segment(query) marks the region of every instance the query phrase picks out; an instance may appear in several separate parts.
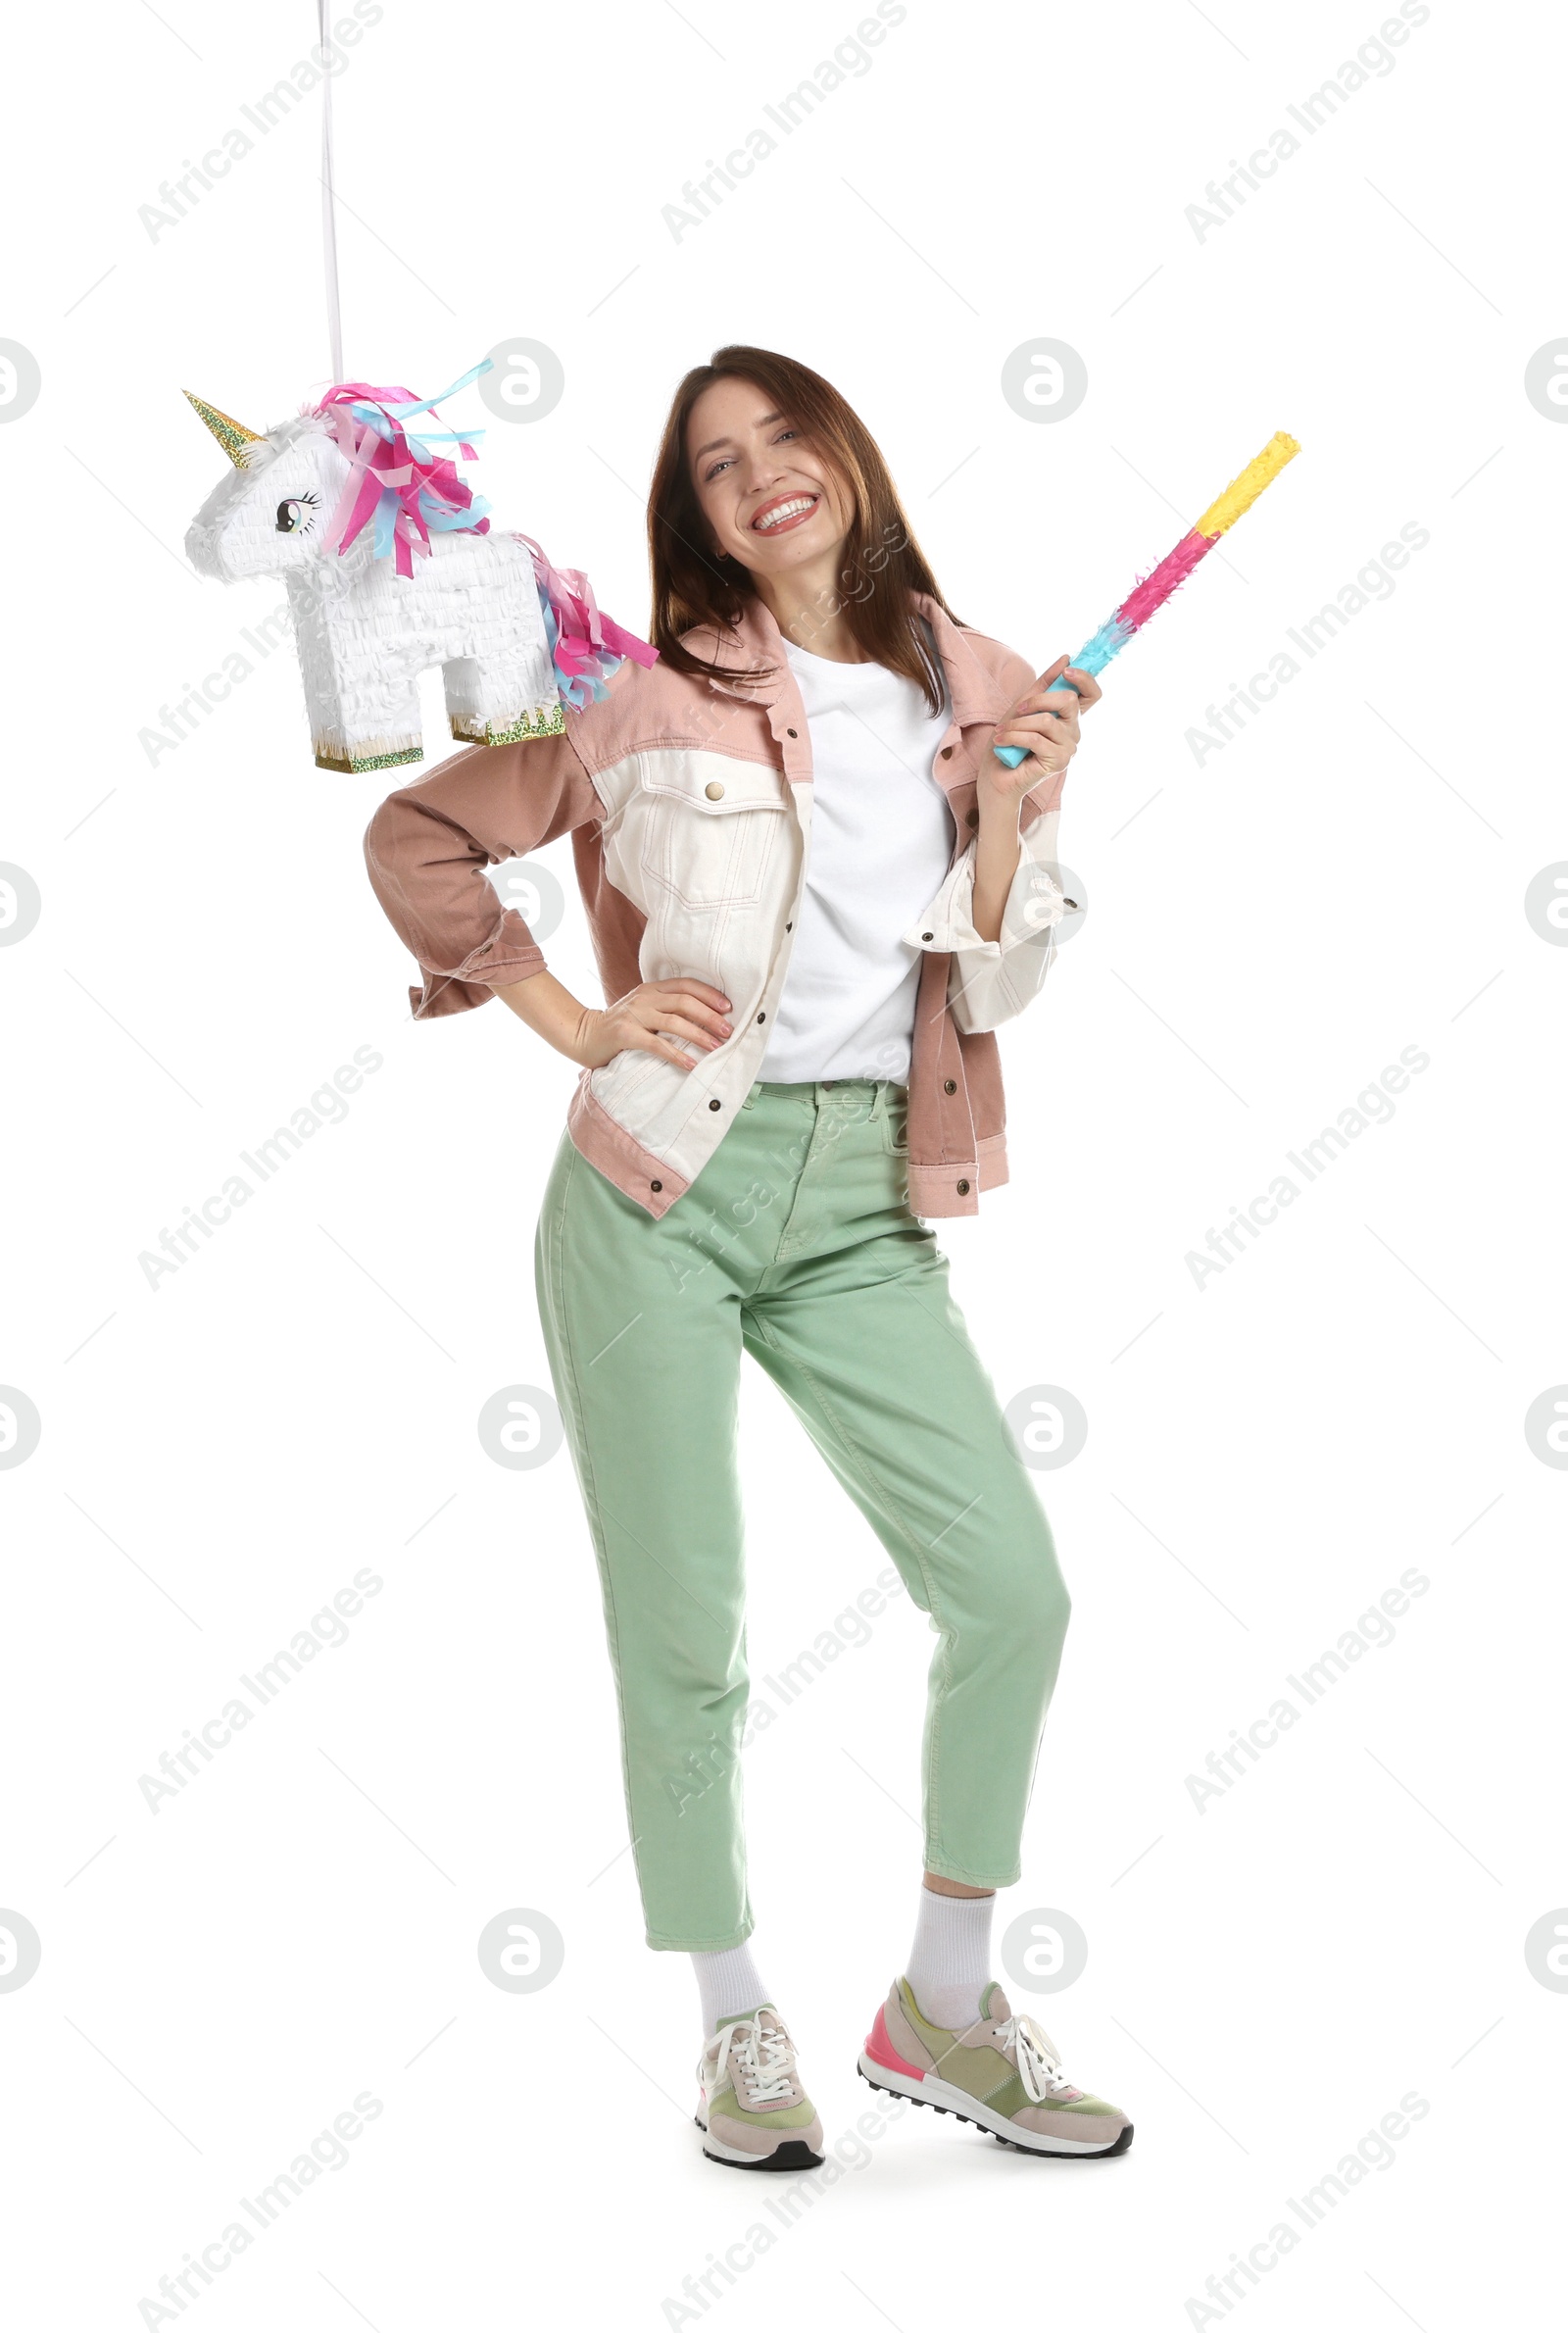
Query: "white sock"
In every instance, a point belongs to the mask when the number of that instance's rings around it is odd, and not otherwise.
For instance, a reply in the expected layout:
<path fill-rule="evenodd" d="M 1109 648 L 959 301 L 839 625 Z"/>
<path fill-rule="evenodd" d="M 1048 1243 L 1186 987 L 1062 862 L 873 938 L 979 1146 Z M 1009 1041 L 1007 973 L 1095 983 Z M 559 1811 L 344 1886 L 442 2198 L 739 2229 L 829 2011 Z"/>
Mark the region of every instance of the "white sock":
<path fill-rule="evenodd" d="M 968 1898 L 947 1896 L 921 1885 L 914 1940 L 906 1974 L 920 2011 L 932 2024 L 950 2030 L 963 2030 L 978 2020 L 981 1998 L 990 1978 L 990 1948 L 994 1894 Z"/>
<path fill-rule="evenodd" d="M 711 2038 L 722 2018 L 745 2014 L 760 2007 L 769 1997 L 757 1970 L 747 1944 L 724 1950 L 689 1955 L 700 1988 L 704 2042 Z"/>

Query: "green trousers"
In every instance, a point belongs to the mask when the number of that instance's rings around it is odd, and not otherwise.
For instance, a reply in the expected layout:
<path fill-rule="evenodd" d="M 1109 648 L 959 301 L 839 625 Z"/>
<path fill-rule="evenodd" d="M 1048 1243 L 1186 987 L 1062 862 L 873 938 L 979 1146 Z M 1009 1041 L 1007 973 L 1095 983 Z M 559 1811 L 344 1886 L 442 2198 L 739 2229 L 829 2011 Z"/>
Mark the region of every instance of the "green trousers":
<path fill-rule="evenodd" d="M 549 1361 L 599 1564 L 619 1709 L 625 1796 L 650 1946 L 707 1952 L 740 1944 L 752 1933 L 742 1823 L 740 1742 L 748 1704 L 737 1413 L 743 1350 L 770 1375 L 888 1552 L 938 1639 L 930 1666 L 921 1774 L 927 1868 L 982 1888 L 1018 1879 L 1020 1833 L 1069 1610 L 1047 1518 L 949 1289 L 947 1258 L 906 1202 L 906 1089 L 883 1080 L 754 1084 L 714 1155 L 674 1208 L 656 1220 L 563 1140 L 545 1194 L 536 1242 L 536 1285 Z"/>

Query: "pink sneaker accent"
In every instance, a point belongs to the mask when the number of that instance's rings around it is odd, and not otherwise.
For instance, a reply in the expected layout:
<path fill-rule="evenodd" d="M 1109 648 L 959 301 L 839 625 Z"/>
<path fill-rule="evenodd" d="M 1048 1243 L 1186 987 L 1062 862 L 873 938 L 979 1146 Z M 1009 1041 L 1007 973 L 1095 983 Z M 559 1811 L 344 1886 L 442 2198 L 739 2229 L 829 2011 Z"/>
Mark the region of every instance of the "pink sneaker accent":
<path fill-rule="evenodd" d="M 924 2069 L 912 2064 L 896 2050 L 888 2034 L 885 2015 L 885 2007 L 879 2006 L 871 2033 L 867 2038 L 865 2046 L 866 2053 L 873 2060 L 886 2068 L 922 2082 L 924 2078 Z"/>

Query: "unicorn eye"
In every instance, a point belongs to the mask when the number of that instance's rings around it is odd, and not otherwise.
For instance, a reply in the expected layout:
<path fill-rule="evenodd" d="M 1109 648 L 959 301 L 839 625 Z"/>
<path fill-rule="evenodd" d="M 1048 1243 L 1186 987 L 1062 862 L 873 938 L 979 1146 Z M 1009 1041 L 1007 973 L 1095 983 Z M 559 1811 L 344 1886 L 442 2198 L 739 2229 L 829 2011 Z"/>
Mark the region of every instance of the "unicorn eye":
<path fill-rule="evenodd" d="M 281 501 L 276 509 L 275 529 L 279 534 L 289 534 L 308 530 L 313 522 L 319 497 L 309 491 L 299 497 Z"/>

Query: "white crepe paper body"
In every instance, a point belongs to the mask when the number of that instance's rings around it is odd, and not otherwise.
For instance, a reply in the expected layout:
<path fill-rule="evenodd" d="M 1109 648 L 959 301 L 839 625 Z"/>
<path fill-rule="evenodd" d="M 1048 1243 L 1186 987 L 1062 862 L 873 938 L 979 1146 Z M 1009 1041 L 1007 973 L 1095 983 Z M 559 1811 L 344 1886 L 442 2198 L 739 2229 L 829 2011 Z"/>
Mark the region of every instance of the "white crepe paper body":
<path fill-rule="evenodd" d="M 453 737 L 493 745 L 555 734 L 564 728 L 564 705 L 597 697 L 623 653 L 650 664 L 655 653 L 599 613 L 583 576 L 554 570 L 527 537 L 489 529 L 483 506 L 457 484 L 466 508 L 437 514 L 429 494 L 420 498 L 429 528 L 422 524 L 407 477 L 394 470 L 414 530 L 398 516 L 398 530 L 416 556 L 393 552 L 390 488 L 381 492 L 378 524 L 364 523 L 346 545 L 328 540 L 353 485 L 356 466 L 342 447 L 343 422 L 315 408 L 257 435 L 195 397 L 190 399 L 233 463 L 187 530 L 185 551 L 199 573 L 228 582 L 280 575 L 288 594 L 317 766 L 355 773 L 417 763 L 424 757 L 416 684 L 421 671 L 439 667 Z M 444 460 L 437 466 L 451 482 L 457 474 Z"/>

